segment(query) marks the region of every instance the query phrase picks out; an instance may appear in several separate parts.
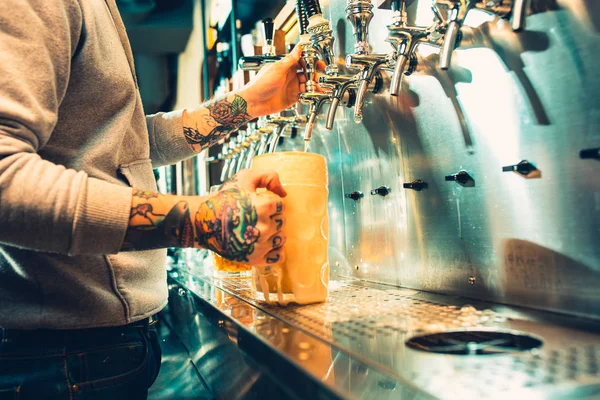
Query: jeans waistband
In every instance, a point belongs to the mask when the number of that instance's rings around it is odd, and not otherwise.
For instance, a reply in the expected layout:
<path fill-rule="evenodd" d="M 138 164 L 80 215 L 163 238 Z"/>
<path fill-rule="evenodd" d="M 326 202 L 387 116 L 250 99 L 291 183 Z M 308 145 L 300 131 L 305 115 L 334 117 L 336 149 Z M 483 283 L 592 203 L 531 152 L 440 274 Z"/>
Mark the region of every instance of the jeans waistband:
<path fill-rule="evenodd" d="M 156 318 L 152 316 L 126 325 L 110 327 L 88 328 L 59 330 L 61 329 L 38 329 L 30 330 L 10 329 L 0 328 L 0 343 L 23 342 L 27 341 L 40 343 L 57 344 L 61 342 L 67 341 L 72 337 L 76 337 L 100 335 L 100 336 L 109 335 L 135 330 L 139 330 L 145 332 L 156 323 Z"/>

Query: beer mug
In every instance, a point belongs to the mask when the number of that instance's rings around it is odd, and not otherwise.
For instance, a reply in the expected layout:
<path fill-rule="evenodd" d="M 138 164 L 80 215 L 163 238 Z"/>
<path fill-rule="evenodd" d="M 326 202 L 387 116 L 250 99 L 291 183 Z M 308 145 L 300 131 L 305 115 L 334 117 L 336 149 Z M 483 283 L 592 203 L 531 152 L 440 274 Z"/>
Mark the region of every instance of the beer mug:
<path fill-rule="evenodd" d="M 270 303 L 276 302 L 282 305 L 292 302 L 300 304 L 306 304 L 326 301 L 328 293 L 329 271 L 328 248 L 329 225 L 327 206 L 328 201 L 327 168 L 326 160 L 322 155 L 302 152 L 283 152 L 259 155 L 253 159 L 251 169 L 262 170 L 275 170 L 288 195 L 283 199 L 285 208 L 285 224 L 283 229 L 287 239 L 285 246 L 285 260 L 281 264 L 259 268 L 254 267 L 252 272 L 253 290 L 256 299 Z"/>

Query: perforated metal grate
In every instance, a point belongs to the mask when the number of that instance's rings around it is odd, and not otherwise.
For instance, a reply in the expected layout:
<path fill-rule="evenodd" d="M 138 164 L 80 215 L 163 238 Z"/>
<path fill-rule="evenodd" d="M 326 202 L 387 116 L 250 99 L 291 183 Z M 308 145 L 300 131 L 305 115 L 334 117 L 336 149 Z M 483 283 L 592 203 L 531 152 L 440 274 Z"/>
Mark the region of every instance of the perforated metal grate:
<path fill-rule="evenodd" d="M 253 301 L 250 279 L 223 279 L 223 288 L 235 293 L 245 300 L 257 305 L 268 313 L 311 332 L 323 339 L 331 340 L 334 333 L 338 333 L 350 340 L 402 332 L 410 333 L 417 332 L 435 332 L 452 329 L 496 326 L 507 319 L 491 310 L 478 310 L 471 306 L 458 307 L 412 298 L 418 291 L 406 289 L 392 289 L 384 290 L 337 281 L 330 282 L 330 293 L 327 303 L 300 306 L 292 304 L 285 307 L 271 306 Z"/>
<path fill-rule="evenodd" d="M 477 309 L 470 305 L 460 307 L 438 303 L 414 297 L 420 292 L 414 290 L 366 286 L 350 280 L 335 280 L 330 283 L 330 295 L 326 303 L 301 306 L 293 305 L 282 307 L 258 303 L 253 299 L 250 279 L 229 279 L 211 279 L 215 285 L 220 287 L 276 317 L 376 366 L 392 371 L 442 398 L 464 398 L 503 397 L 510 394 L 523 394 L 570 396 L 584 387 L 592 389 L 593 393 L 600 394 L 600 343 L 580 343 L 570 341 L 574 345 L 559 349 L 543 348 L 520 352 L 510 352 L 504 355 L 462 356 L 439 355 L 417 352 L 427 357 L 445 357 L 443 362 L 435 358 L 426 362 L 426 369 L 421 361 L 415 362 L 417 356 L 407 353 L 406 341 L 414 336 L 450 330 L 507 330 L 511 321 L 490 309 Z"/>

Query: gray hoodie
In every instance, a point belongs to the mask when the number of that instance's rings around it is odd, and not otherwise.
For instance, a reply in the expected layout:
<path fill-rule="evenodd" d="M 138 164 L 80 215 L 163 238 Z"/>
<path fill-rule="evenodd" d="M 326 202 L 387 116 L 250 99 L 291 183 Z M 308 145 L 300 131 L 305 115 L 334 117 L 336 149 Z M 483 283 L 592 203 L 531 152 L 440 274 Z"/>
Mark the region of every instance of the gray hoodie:
<path fill-rule="evenodd" d="M 167 302 L 165 250 L 118 253 L 129 219 L 132 187 L 147 190 L 156 190 L 152 169 L 194 155 L 183 137 L 180 112 L 145 116 L 139 96 L 131 52 L 124 28 L 113 0 L 8 0 L 0 13 L 0 327 L 25 329 L 44 328 L 64 329 L 121 325 L 144 318 L 160 310 Z"/>

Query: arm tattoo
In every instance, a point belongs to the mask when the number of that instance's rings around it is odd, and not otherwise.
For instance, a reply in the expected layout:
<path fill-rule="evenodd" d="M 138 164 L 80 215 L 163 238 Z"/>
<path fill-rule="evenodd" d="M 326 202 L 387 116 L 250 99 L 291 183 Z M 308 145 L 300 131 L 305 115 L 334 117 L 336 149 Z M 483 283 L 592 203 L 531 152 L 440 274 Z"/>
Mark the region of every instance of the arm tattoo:
<path fill-rule="evenodd" d="M 208 103 L 205 109 L 197 111 L 201 117 L 196 118 L 196 123 L 194 127 L 188 126 L 183 127 L 185 137 L 188 144 L 194 151 L 198 152 L 204 148 L 211 146 L 221 138 L 231 133 L 252 119 L 252 118 L 247 112 L 247 102 L 240 96 L 235 94 L 230 102 L 227 98 Z"/>
<path fill-rule="evenodd" d="M 138 189 L 134 189 L 133 192 L 133 196 L 134 196 L 149 200 L 149 199 L 154 198 L 158 198 L 159 194 L 154 192 L 143 191 Z"/>
<path fill-rule="evenodd" d="M 247 194 L 243 191 L 235 187 L 221 191 L 201 204 L 195 216 L 195 224 L 198 244 L 213 251 L 226 258 L 240 262 L 249 261 L 247 257 L 254 252 L 254 245 L 260 237 L 260 231 L 256 227 L 258 220 L 256 210 Z"/>
<path fill-rule="evenodd" d="M 224 188 L 226 185 L 231 184 L 235 186 L 235 185 L 238 181 L 238 174 L 234 175 L 229 178 L 221 184 L 220 189 Z"/>
<path fill-rule="evenodd" d="M 171 208 L 166 215 L 155 211 L 156 206 L 150 201 L 159 197 L 157 193 L 139 191 L 134 190 L 129 226 L 126 233 L 122 250 L 141 250 L 171 247 L 192 247 L 194 243 L 194 235 L 188 203 L 184 201 L 180 201 Z"/>

